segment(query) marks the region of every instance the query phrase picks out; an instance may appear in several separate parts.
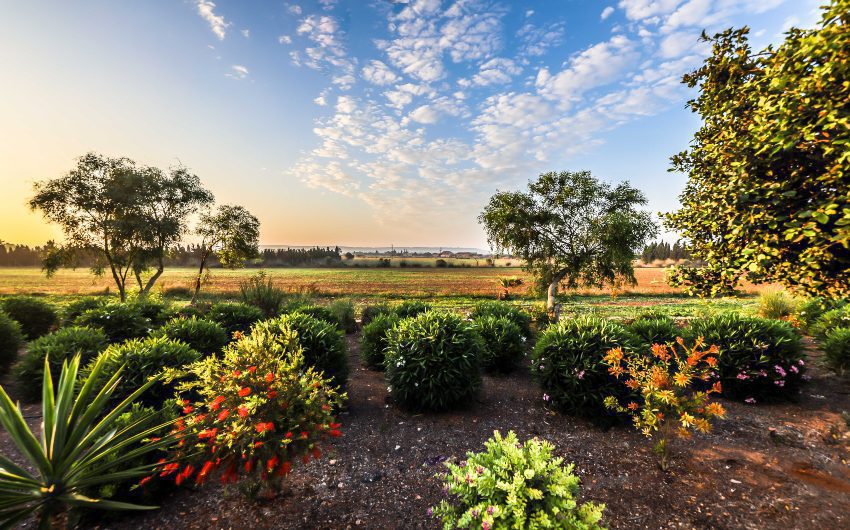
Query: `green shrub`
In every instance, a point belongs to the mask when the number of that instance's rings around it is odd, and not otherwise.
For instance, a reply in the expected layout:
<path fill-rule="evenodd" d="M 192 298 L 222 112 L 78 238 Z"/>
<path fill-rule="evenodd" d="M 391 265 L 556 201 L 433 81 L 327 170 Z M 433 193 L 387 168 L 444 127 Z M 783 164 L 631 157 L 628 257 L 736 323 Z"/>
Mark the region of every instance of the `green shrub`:
<path fill-rule="evenodd" d="M 678 328 L 670 317 L 663 316 L 654 318 L 638 318 L 626 327 L 628 331 L 633 338 L 633 346 L 641 351 L 650 351 L 652 344 L 668 344 L 674 342 L 677 337 L 684 333 Z"/>
<path fill-rule="evenodd" d="M 433 509 L 433 515 L 441 520 L 445 529 L 460 528 L 506 529 L 511 528 L 551 528 L 583 530 L 598 530 L 605 505 L 590 503 L 579 504 L 577 500 L 581 480 L 573 474 L 574 465 L 563 466 L 563 459 L 553 456 L 554 446 L 548 442 L 532 439 L 520 444 L 512 431 L 504 439 L 497 430 L 494 437 L 485 442 L 485 451 L 480 453 L 468 452 L 466 460 L 458 464 L 446 463 L 449 471 L 441 476 L 448 497 Z"/>
<path fill-rule="evenodd" d="M 474 320 L 484 316 L 505 317 L 515 323 L 520 329 L 523 336 L 527 339 L 532 338 L 531 325 L 531 315 L 515 305 L 501 301 L 485 301 L 477 304 L 470 315 Z"/>
<path fill-rule="evenodd" d="M 58 322 L 58 313 L 52 305 L 38 298 L 27 296 L 11 296 L 3 299 L 0 303 L 0 310 L 4 311 L 13 319 L 19 323 L 24 337 L 28 340 L 32 340 L 47 334 Z"/>
<path fill-rule="evenodd" d="M 0 310 L 0 373 L 5 373 L 14 362 L 17 357 L 18 352 L 23 344 L 23 335 L 19 323 L 11 318 L 4 312 Z"/>
<path fill-rule="evenodd" d="M 355 317 L 355 310 L 352 301 L 348 299 L 340 299 L 332 301 L 328 306 L 328 309 L 336 321 L 339 328 L 346 333 L 352 333 L 356 331 L 357 327 L 357 323 Z"/>
<path fill-rule="evenodd" d="M 370 305 L 365 307 L 362 312 L 361 319 L 361 326 L 365 327 L 371 322 L 379 315 L 391 312 L 391 308 L 385 304 L 381 304 L 377 305 Z"/>
<path fill-rule="evenodd" d="M 785 320 L 795 314 L 796 310 L 797 302 L 784 291 L 778 290 L 764 291 L 759 297 L 757 313 L 760 317 L 765 318 L 781 320 Z"/>
<path fill-rule="evenodd" d="M 506 373 L 513 371 L 523 358 L 526 352 L 526 344 L 527 340 L 519 326 L 507 316 L 486 315 L 477 317 L 473 322 L 473 327 L 483 340 L 483 349 L 480 361 L 481 365 L 486 371 Z"/>
<path fill-rule="evenodd" d="M 177 312 L 170 303 L 163 301 L 160 297 L 150 295 L 146 296 L 139 296 L 126 302 L 129 306 L 151 322 L 151 327 L 160 327 L 176 315 Z"/>
<path fill-rule="evenodd" d="M 193 305 L 191 304 L 178 308 L 176 316 L 184 318 L 190 318 L 194 317 L 200 319 L 204 319 L 212 306 L 208 303 L 197 303 Z"/>
<path fill-rule="evenodd" d="M 161 373 L 166 368 L 181 368 L 200 359 L 201 355 L 185 343 L 170 340 L 164 337 L 150 337 L 144 340 L 132 339 L 120 344 L 112 344 L 105 350 L 82 371 L 83 379 L 87 378 L 95 364 L 103 357 L 104 378 L 116 372 L 123 364 L 124 370 L 121 379 L 112 397 L 117 400 L 124 399 L 145 383 L 148 379 Z M 147 390 L 140 398 L 142 405 L 160 408 L 165 400 L 173 395 L 175 384 L 171 382 L 158 381 Z"/>
<path fill-rule="evenodd" d="M 544 393 L 544 400 L 566 413 L 602 421 L 610 421 L 613 413 L 606 408 L 603 401 L 606 395 L 624 399 L 628 395 L 623 386 L 608 371 L 603 357 L 612 348 L 628 346 L 630 338 L 627 330 L 618 324 L 594 317 L 581 317 L 573 320 L 563 320 L 548 327 L 540 336 L 535 346 L 532 357 L 532 370 Z"/>
<path fill-rule="evenodd" d="M 245 280 L 240 282 L 239 288 L 242 301 L 247 304 L 251 305 L 260 309 L 266 318 L 270 318 L 279 314 L 282 308 L 286 297 L 286 293 L 275 285 L 273 279 L 268 277 L 264 271 L 261 271 Z"/>
<path fill-rule="evenodd" d="M 169 339 L 181 341 L 187 344 L 192 348 L 204 355 L 212 355 L 218 353 L 229 341 L 228 335 L 224 328 L 219 324 L 210 320 L 198 319 L 193 317 L 188 319 L 184 318 L 175 318 L 153 332 L 151 336 L 163 336 Z"/>
<path fill-rule="evenodd" d="M 85 327 L 65 327 L 35 340 L 30 343 L 26 352 L 20 359 L 13 369 L 14 376 L 20 384 L 20 389 L 28 400 L 37 401 L 41 399 L 41 385 L 44 374 L 44 361 L 48 358 L 52 374 L 58 378 L 64 361 L 76 355 L 81 355 L 81 363 L 87 364 L 101 351 L 107 347 L 108 343 L 106 335 L 100 329 Z M 54 378 L 54 385 L 59 382 Z"/>
<path fill-rule="evenodd" d="M 805 300 L 798 306 L 797 317 L 803 330 L 810 332 L 815 324 L 821 317 L 827 311 L 841 307 L 846 304 L 846 300 L 833 300 L 816 297 Z"/>
<path fill-rule="evenodd" d="M 481 383 L 479 360 L 483 347 L 481 339 L 469 324 L 454 314 L 432 311 L 426 311 L 418 316 L 402 320 L 390 331 L 386 351 L 385 367 L 391 395 L 399 404 L 414 410 L 444 410 L 468 402 L 476 395 Z"/>
<path fill-rule="evenodd" d="M 150 332 L 153 326 L 150 320 L 142 315 L 137 306 L 125 303 L 113 302 L 97 308 L 87 310 L 73 321 L 75 326 L 101 328 L 110 342 L 122 342 L 129 339 L 144 337 Z"/>
<path fill-rule="evenodd" d="M 326 307 L 315 304 L 305 304 L 301 305 L 294 305 L 284 311 L 285 314 L 298 313 L 305 314 L 311 316 L 324 322 L 332 324 L 339 329 L 338 322 L 333 313 Z"/>
<path fill-rule="evenodd" d="M 285 336 L 290 331 L 294 331 L 298 342 L 302 349 L 305 364 L 323 373 L 325 378 L 330 378 L 335 386 L 342 387 L 346 385 L 349 372 L 348 354 L 345 339 L 335 325 L 300 312 L 283 315 L 277 319 L 259 322 L 251 329 L 251 334 L 259 331 Z"/>
<path fill-rule="evenodd" d="M 409 301 L 405 301 L 397 305 L 392 308 L 393 312 L 401 318 L 408 318 L 415 317 L 427 311 L 431 310 L 431 306 L 423 302 L 416 300 L 411 300 Z"/>
<path fill-rule="evenodd" d="M 75 299 L 64 306 L 62 310 L 62 319 L 64 323 L 72 323 L 87 310 L 94 309 L 101 307 L 107 303 L 108 299 L 101 297 L 96 297 L 88 296 Z"/>
<path fill-rule="evenodd" d="M 257 322 L 263 319 L 263 312 L 258 308 L 247 304 L 232 302 L 220 302 L 212 305 L 206 317 L 222 326 L 231 337 L 234 332 L 246 332 Z"/>
<path fill-rule="evenodd" d="M 845 328 L 836 328 L 828 332 L 823 342 L 824 359 L 827 365 L 833 370 L 839 373 L 843 373 L 846 369 L 850 368 L 850 327 Z"/>
<path fill-rule="evenodd" d="M 378 315 L 363 327 L 361 340 L 360 359 L 364 366 L 373 370 L 384 370 L 385 352 L 389 332 L 401 319 L 393 313 L 385 313 Z"/>
<path fill-rule="evenodd" d="M 734 399 L 744 399 L 751 402 L 778 397 L 785 397 L 795 394 L 803 382 L 804 363 L 800 338 L 792 327 L 786 322 L 763 318 L 743 316 L 735 313 L 727 313 L 694 320 L 687 330 L 687 337 L 692 340 L 702 336 L 706 345 L 717 345 L 720 350 L 717 377 L 722 383 L 723 395 Z"/>
<path fill-rule="evenodd" d="M 846 327 L 850 327 L 850 305 L 845 305 L 829 310 L 823 313 L 815 322 L 810 329 L 814 336 L 822 340 L 831 331 L 838 328 Z"/>

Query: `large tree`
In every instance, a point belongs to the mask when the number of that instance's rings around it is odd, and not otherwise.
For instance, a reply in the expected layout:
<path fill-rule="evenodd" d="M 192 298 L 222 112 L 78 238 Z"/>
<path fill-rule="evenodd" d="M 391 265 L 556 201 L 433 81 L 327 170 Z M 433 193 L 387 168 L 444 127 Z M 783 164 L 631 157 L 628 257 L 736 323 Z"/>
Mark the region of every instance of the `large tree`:
<path fill-rule="evenodd" d="M 648 240 L 656 236 L 657 227 L 648 213 L 639 208 L 646 204 L 645 196 L 626 182 L 613 186 L 595 179 L 589 171 L 575 172 L 546 173 L 528 184 L 528 192 L 498 192 L 492 197 L 479 218 L 486 231 L 489 243 L 498 251 L 505 251 L 522 259 L 526 270 L 532 272 L 538 282 L 548 284 L 547 308 L 554 312 L 557 292 L 560 284 L 571 290 L 585 285 L 598 287 L 623 281 L 634 285 L 633 261 Z"/>
<path fill-rule="evenodd" d="M 202 237 L 200 266 L 195 283 L 195 288 L 191 303 L 195 303 L 201 287 L 204 271 L 207 266 L 209 257 L 215 255 L 223 267 L 234 268 L 244 266 L 245 261 L 258 255 L 259 223 L 258 219 L 242 206 L 222 205 L 215 212 L 207 211 L 201 215 L 196 232 Z"/>
<path fill-rule="evenodd" d="M 782 44 L 754 53 L 748 43 L 748 29 L 728 30 L 706 39 L 714 49 L 701 68 L 683 78 L 687 86 L 699 88 L 699 96 L 688 104 L 705 122 L 693 139 L 691 148 L 673 157 L 672 170 L 687 173 L 689 180 L 681 197 L 682 209 L 666 216 L 666 224 L 686 238 L 692 255 L 708 263 L 704 270 L 683 270 L 679 276 L 703 294 L 718 294 L 729 290 L 744 274 L 753 282 L 777 282 L 807 294 L 841 297 L 850 294 L 850 82 L 850 0 L 833 0 L 825 9 L 820 26 L 810 30 L 791 29 Z"/>

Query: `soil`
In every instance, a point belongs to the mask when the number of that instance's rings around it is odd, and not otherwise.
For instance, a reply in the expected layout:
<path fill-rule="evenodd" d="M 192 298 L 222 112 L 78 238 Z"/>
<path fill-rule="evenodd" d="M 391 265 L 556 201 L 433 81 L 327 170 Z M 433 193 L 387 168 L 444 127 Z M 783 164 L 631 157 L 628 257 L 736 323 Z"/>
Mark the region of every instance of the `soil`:
<path fill-rule="evenodd" d="M 323 458 L 293 472 L 285 492 L 272 500 L 248 500 L 235 488 L 211 484 L 199 489 L 181 488 L 163 500 L 161 510 L 122 514 L 85 525 L 103 529 L 358 528 L 440 528 L 425 512 L 442 498 L 441 483 L 435 477 L 447 459 L 461 459 L 468 450 L 478 451 L 495 430 L 517 432 L 520 438 L 539 437 L 551 441 L 582 481 L 581 498 L 606 504 L 604 523 L 608 528 L 825 529 L 850 528 L 850 437 L 846 412 L 850 410 L 850 387 L 847 380 L 825 372 L 810 362 L 812 380 L 795 402 L 756 406 L 724 401 L 729 419 L 719 422 L 712 433 L 678 443 L 669 472 L 659 470 L 647 439 L 626 426 L 603 430 L 589 423 L 548 411 L 527 369 L 505 377 L 486 377 L 479 398 L 464 409 L 444 414 L 413 414 L 400 409 L 388 400 L 383 374 L 358 368 L 351 372 L 348 410 L 341 415 L 344 437 L 336 439 Z M 352 366 L 359 367 L 356 337 L 350 337 Z M 0 450 L 9 455 L 9 437 L 0 432 Z M 26 415 L 37 424 L 37 407 L 27 407 Z"/>

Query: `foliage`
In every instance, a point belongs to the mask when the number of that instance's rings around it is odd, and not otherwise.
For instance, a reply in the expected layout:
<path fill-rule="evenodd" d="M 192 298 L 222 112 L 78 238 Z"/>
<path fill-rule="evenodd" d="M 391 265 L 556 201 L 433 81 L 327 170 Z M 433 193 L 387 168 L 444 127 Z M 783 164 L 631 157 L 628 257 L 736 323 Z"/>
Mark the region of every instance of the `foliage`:
<path fill-rule="evenodd" d="M 259 220 L 242 206 L 222 205 L 214 212 L 206 211 L 201 215 L 196 232 L 202 237 L 201 248 L 201 259 L 192 300 L 194 305 L 200 290 L 207 261 L 211 255 L 215 255 L 222 266 L 228 268 L 236 268 L 244 266 L 245 261 L 258 256 Z"/>
<path fill-rule="evenodd" d="M 159 376 L 166 368 L 179 368 L 195 362 L 201 357 L 199 353 L 184 343 L 170 340 L 164 337 L 151 337 L 143 340 L 133 339 L 120 344 L 113 344 L 99 354 L 97 358 L 81 371 L 81 377 L 86 380 L 95 376 L 94 368 L 101 364 L 104 369 L 101 379 L 123 367 L 124 376 L 113 392 L 113 399 L 120 400 L 131 394 L 150 379 Z M 158 381 L 144 393 L 138 396 L 139 402 L 147 406 L 160 407 L 173 391 L 173 384 Z"/>
<path fill-rule="evenodd" d="M 0 309 L 0 373 L 5 373 L 17 357 L 18 351 L 22 346 L 24 341 L 22 332 L 18 323 Z"/>
<path fill-rule="evenodd" d="M 544 400 L 565 413 L 587 417 L 597 421 L 611 421 L 611 415 L 602 402 L 608 395 L 625 399 L 629 394 L 608 371 L 603 359 L 606 352 L 614 348 L 627 346 L 630 337 L 626 329 L 616 323 L 593 317 L 581 317 L 573 320 L 564 320 L 547 328 L 539 337 L 532 354 L 532 370 L 544 393 Z"/>
<path fill-rule="evenodd" d="M 58 322 L 59 318 L 56 309 L 50 304 L 38 298 L 27 296 L 13 296 L 0 299 L 0 309 L 20 324 L 22 333 L 29 341 L 47 334 Z"/>
<path fill-rule="evenodd" d="M 813 326 L 820 318 L 827 311 L 838 308 L 846 304 L 845 300 L 839 299 L 826 299 L 818 297 L 815 297 L 804 300 L 798 307 L 796 317 L 803 330 L 810 331 Z"/>
<path fill-rule="evenodd" d="M 267 276 L 265 271 L 261 271 L 245 280 L 240 282 L 239 287 L 242 300 L 245 303 L 259 308 L 267 319 L 276 316 L 280 311 L 286 297 L 286 293 L 276 286 L 272 278 Z"/>
<path fill-rule="evenodd" d="M 26 352 L 19 360 L 12 370 L 16 380 L 20 383 L 19 388 L 29 400 L 34 401 L 41 398 L 40 384 L 43 379 L 45 362 L 47 360 L 53 374 L 58 377 L 64 361 L 73 356 L 79 356 L 82 364 L 86 364 L 108 345 L 107 336 L 99 329 L 95 328 L 71 326 L 63 328 L 35 340 L 30 343 Z M 59 382 L 54 380 L 54 385 Z"/>
<path fill-rule="evenodd" d="M 64 324 L 72 323 L 81 315 L 85 312 L 91 309 L 96 309 L 101 307 L 109 301 L 103 297 L 88 296 L 84 297 L 76 298 L 67 303 L 61 311 L 62 319 Z"/>
<path fill-rule="evenodd" d="M 605 406 L 616 412 L 630 415 L 636 428 L 648 437 L 657 436 L 658 440 L 654 447 L 662 470 L 667 471 L 670 453 L 670 446 L 674 437 L 691 437 L 691 431 L 706 433 L 710 431 L 712 418 L 725 418 L 725 409 L 718 403 L 710 401 L 710 394 L 721 392 L 721 385 L 718 381 L 708 390 L 693 390 L 692 383 L 696 381 L 707 382 L 712 378 L 711 373 L 718 363 L 719 350 L 715 345 L 705 349 L 702 342 L 698 340 L 690 347 L 679 337 L 673 345 L 654 344 L 651 348 L 652 354 L 624 352 L 622 348 L 611 349 L 605 356 L 605 362 L 609 367 L 609 372 L 622 381 L 624 385 L 639 394 L 639 400 L 632 400 L 624 405 L 614 396 L 605 397 Z"/>
<path fill-rule="evenodd" d="M 206 318 L 219 324 L 231 335 L 235 332 L 242 332 L 246 331 L 255 323 L 263 319 L 263 313 L 259 308 L 246 304 L 231 302 L 221 302 L 212 305 L 206 316 Z"/>
<path fill-rule="evenodd" d="M 825 312 L 814 322 L 810 329 L 813 335 L 819 339 L 823 339 L 833 329 L 845 327 L 850 327 L 850 305 L 843 305 Z"/>
<path fill-rule="evenodd" d="M 384 313 L 378 315 L 363 327 L 360 345 L 360 358 L 364 366 L 372 370 L 378 370 L 383 371 L 385 367 L 385 352 L 389 333 L 392 329 L 401 319 L 395 313 Z"/>
<path fill-rule="evenodd" d="M 528 184 L 528 192 L 499 192 L 493 195 L 479 218 L 484 227 L 491 246 L 516 256 L 524 262 L 523 267 L 534 275 L 535 279 L 549 284 L 547 307 L 553 311 L 558 286 L 563 282 L 569 290 L 585 285 L 601 287 L 620 279 L 634 285 L 633 259 L 649 239 L 655 237 L 658 229 L 648 213 L 640 209 L 646 202 L 645 195 L 625 182 L 613 187 L 596 179 L 588 172 L 542 173 L 537 180 Z"/>
<path fill-rule="evenodd" d="M 427 311 L 417 316 L 401 320 L 389 333 L 385 355 L 385 370 L 390 393 L 398 404 L 414 410 L 432 411 L 445 410 L 467 402 L 477 394 L 481 383 L 479 361 L 483 347 L 481 339 L 468 323 L 453 314 L 434 311 Z"/>
<path fill-rule="evenodd" d="M 834 329 L 828 332 L 823 342 L 824 359 L 827 365 L 833 370 L 839 373 L 843 373 L 846 369 L 850 368 L 850 327 L 843 327 Z"/>
<path fill-rule="evenodd" d="M 327 307 L 312 303 L 302 303 L 296 302 L 291 304 L 282 312 L 287 313 L 294 313 L 296 312 L 311 316 L 324 322 L 331 324 L 340 329 L 339 323 L 335 316 Z"/>
<path fill-rule="evenodd" d="M 719 348 L 720 356 L 715 379 L 722 382 L 724 398 L 743 399 L 751 403 L 771 398 L 789 397 L 797 393 L 803 381 L 804 363 L 800 338 L 789 324 L 781 321 L 743 316 L 736 313 L 727 313 L 694 320 L 686 331 L 689 340 L 702 338 L 705 344 L 715 345 Z"/>
<path fill-rule="evenodd" d="M 296 312 L 283 315 L 277 319 L 257 323 L 251 330 L 251 334 L 257 333 L 260 329 L 263 333 L 278 334 L 284 339 L 289 336 L 289 332 L 294 332 L 298 343 L 301 348 L 305 365 L 313 367 L 325 377 L 330 378 L 334 385 L 340 388 L 346 386 L 349 371 L 347 345 L 344 338 L 334 325 L 306 314 Z"/>
<path fill-rule="evenodd" d="M 177 312 L 171 304 L 156 296 L 147 295 L 131 298 L 126 302 L 128 306 L 133 308 L 142 316 L 148 319 L 153 327 L 159 327 L 163 325 L 176 315 Z"/>
<path fill-rule="evenodd" d="M 209 320 L 193 318 L 175 318 L 170 321 L 160 328 L 152 332 L 152 336 L 161 336 L 176 341 L 180 341 L 188 345 L 193 349 L 204 355 L 215 355 L 228 343 L 230 338 L 224 328 L 217 323 Z"/>
<path fill-rule="evenodd" d="M 3 492 L 3 502 L 0 506 L 0 521 L 8 528 L 34 514 L 41 519 L 40 528 L 50 528 L 68 508 L 130 509 L 151 509 L 143 506 L 88 497 L 86 493 L 94 488 L 150 473 L 151 465 L 118 470 L 121 465 L 174 442 L 171 436 L 140 445 L 158 426 L 144 430 L 138 422 L 116 431 L 115 421 L 154 381 L 141 385 L 111 410 L 106 406 L 115 399 L 114 390 L 121 381 L 122 369 L 107 373 L 103 359 L 93 365 L 91 378 L 75 393 L 75 384 L 80 358 L 75 357 L 64 364 L 55 393 L 49 366 L 46 362 L 43 386 L 43 419 L 41 441 L 37 440 L 27 424 L 19 407 L 14 404 L 4 390 L 0 387 L 0 423 L 27 463 L 26 469 L 15 464 L 5 456 L 0 456 L 3 472 L 0 476 L 0 488 Z"/>
<path fill-rule="evenodd" d="M 713 264 L 708 264 L 701 267 L 683 266 L 674 266 L 669 268 L 666 273 L 666 283 L 672 287 L 684 289 L 685 293 L 691 296 L 708 297 L 722 297 L 735 295 L 740 281 L 740 273 L 720 268 Z"/>
<path fill-rule="evenodd" d="M 790 320 L 796 313 L 797 302 L 785 292 L 780 290 L 771 290 L 761 293 L 759 297 L 757 313 L 760 317 L 779 320 Z"/>
<path fill-rule="evenodd" d="M 184 441 L 161 472 L 164 476 L 173 475 L 178 485 L 193 478 L 200 485 L 220 470 L 222 483 L 236 482 L 240 475 L 259 475 L 263 483 L 275 489 L 280 478 L 286 476 L 299 458 L 306 464 L 310 457 L 320 458 L 320 444 L 329 437 L 340 436 L 340 424 L 334 422 L 332 411 L 343 404 L 346 395 L 337 392 L 329 379 L 325 379 L 311 367 L 305 367 L 298 340 L 293 329 L 275 329 L 270 326 L 258 326 L 248 335 L 229 345 L 220 359 L 207 358 L 187 367 L 191 377 L 179 385 L 179 392 L 200 396 L 195 403 L 182 401 L 184 417 L 176 425 Z"/>
<path fill-rule="evenodd" d="M 824 8 L 820 26 L 809 30 L 790 29 L 781 45 L 754 54 L 748 43 L 748 29 L 731 29 L 704 39 L 712 45 L 712 54 L 699 69 L 683 78 L 688 87 L 699 87 L 699 96 L 688 104 L 705 122 L 691 143 L 692 147 L 672 158 L 672 170 L 689 174 L 689 181 L 681 197 L 682 209 L 666 216 L 667 226 L 683 235 L 695 257 L 730 275 L 747 274 L 753 282 L 778 282 L 811 295 L 842 296 L 850 293 L 850 153 L 850 113 L 850 50 L 847 43 L 850 30 L 850 1 L 832 0 Z"/>
<path fill-rule="evenodd" d="M 339 328 L 346 333 L 352 333 L 356 331 L 357 325 L 355 317 L 355 311 L 353 303 L 350 299 L 336 299 L 328 305 L 328 309 L 333 316 Z"/>
<path fill-rule="evenodd" d="M 512 528 L 558 528 L 578 530 L 601 529 L 600 523 L 605 505 L 591 503 L 577 504 L 580 481 L 573 473 L 574 465 L 563 466 L 563 458 L 553 456 L 554 446 L 548 442 L 534 439 L 519 443 L 513 431 L 503 438 L 497 430 L 494 437 L 485 442 L 485 451 L 478 453 L 469 452 L 465 461 L 458 464 L 446 463 L 449 471 L 441 476 L 448 497 L 433 510 L 433 515 L 441 520 L 446 530 L 457 528 L 505 529 Z"/>
<path fill-rule="evenodd" d="M 470 315 L 474 320 L 484 316 L 504 317 L 510 320 L 519 327 L 522 336 L 529 340 L 532 336 L 531 327 L 531 315 L 517 306 L 503 302 L 497 301 L 486 301 L 477 303 Z"/>
<path fill-rule="evenodd" d="M 90 327 L 102 329 L 110 342 L 121 342 L 125 340 L 147 336 L 153 326 L 150 320 L 142 315 L 138 307 L 126 303 L 112 302 L 97 308 L 88 310 L 75 319 L 73 325 L 81 327 Z"/>
<path fill-rule="evenodd" d="M 369 305 L 364 308 L 361 315 L 361 326 L 365 328 L 368 324 L 374 320 L 378 316 L 390 312 L 391 308 L 386 304 L 380 304 L 376 305 Z"/>
<path fill-rule="evenodd" d="M 393 307 L 392 311 L 402 319 L 415 317 L 432 309 L 430 305 L 424 302 L 417 300 L 407 300 Z"/>
<path fill-rule="evenodd" d="M 676 340 L 677 336 L 681 335 L 681 331 L 670 317 L 664 316 L 655 316 L 650 318 L 639 318 L 629 324 L 626 328 L 633 338 L 634 346 L 640 350 L 647 351 L 651 348 L 653 344 L 669 344 Z"/>
<path fill-rule="evenodd" d="M 526 339 L 518 325 L 508 317 L 488 315 L 479 317 L 473 320 L 473 328 L 483 340 L 483 348 L 480 362 L 482 367 L 487 371 L 506 373 L 513 371 L 525 356 L 526 350 Z"/>

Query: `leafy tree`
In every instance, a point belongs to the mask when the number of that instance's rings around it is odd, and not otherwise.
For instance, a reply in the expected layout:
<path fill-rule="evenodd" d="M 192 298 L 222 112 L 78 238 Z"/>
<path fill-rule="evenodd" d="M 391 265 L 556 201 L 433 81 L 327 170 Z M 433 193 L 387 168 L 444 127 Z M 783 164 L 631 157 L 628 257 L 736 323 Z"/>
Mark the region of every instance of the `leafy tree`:
<path fill-rule="evenodd" d="M 729 29 L 712 37 L 702 36 L 713 45 L 713 53 L 698 70 L 684 77 L 684 84 L 699 88 L 699 96 L 688 105 L 703 118 L 704 124 L 694 137 L 691 148 L 672 157 L 672 170 L 686 172 L 690 180 L 681 196 L 682 208 L 666 216 L 666 226 L 683 234 L 695 258 L 708 262 L 706 273 L 683 270 L 679 278 L 705 294 L 727 291 L 744 275 L 753 282 L 777 282 L 807 294 L 840 297 L 850 294 L 850 86 L 850 0 L 832 0 L 824 9 L 820 27 L 810 30 L 790 29 L 783 43 L 754 54 L 748 43 L 748 29 Z"/>
<path fill-rule="evenodd" d="M 215 254 L 223 267 L 234 268 L 244 266 L 245 261 L 258 255 L 259 223 L 258 219 L 242 206 L 222 205 L 214 212 L 205 212 L 201 216 L 197 231 L 202 238 L 201 249 L 201 260 L 192 300 L 193 305 L 201 288 L 202 279 L 209 257 Z"/>
<path fill-rule="evenodd" d="M 492 246 L 518 256 L 524 260 L 524 268 L 532 273 L 538 282 L 548 284 L 547 308 L 554 312 L 556 295 L 561 282 L 570 290 L 583 285 L 600 287 L 621 280 L 634 284 L 633 260 L 648 240 L 657 234 L 657 227 L 648 213 L 637 209 L 646 203 L 645 195 L 627 183 L 611 186 L 596 179 L 587 171 L 542 174 L 536 181 L 529 183 L 527 192 L 496 192 L 479 217 Z"/>

